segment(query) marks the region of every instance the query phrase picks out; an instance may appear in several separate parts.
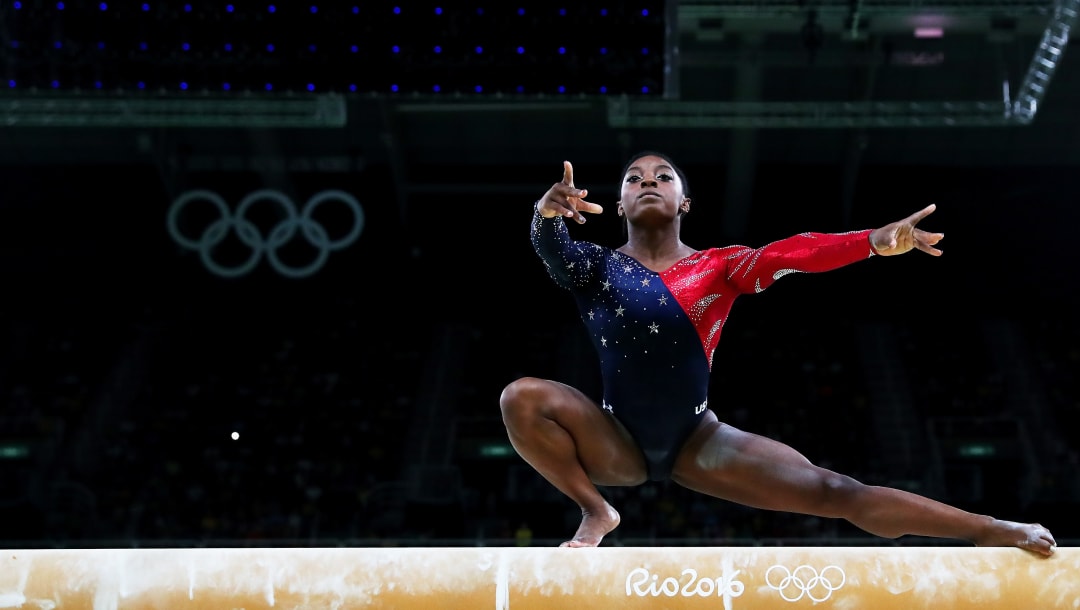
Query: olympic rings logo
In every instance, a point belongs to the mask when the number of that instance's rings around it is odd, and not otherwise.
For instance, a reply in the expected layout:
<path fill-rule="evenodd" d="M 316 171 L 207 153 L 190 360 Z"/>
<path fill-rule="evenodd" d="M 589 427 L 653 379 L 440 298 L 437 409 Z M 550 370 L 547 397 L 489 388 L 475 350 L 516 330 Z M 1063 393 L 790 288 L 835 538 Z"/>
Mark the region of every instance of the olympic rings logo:
<path fill-rule="evenodd" d="M 312 275 L 324 266 L 331 252 L 346 248 L 354 242 L 363 230 L 365 219 L 363 208 L 353 196 L 341 190 L 325 190 L 311 197 L 300 210 L 288 196 L 276 190 L 263 189 L 252 192 L 241 201 L 235 212 L 231 211 L 222 197 L 213 191 L 197 189 L 184 192 L 173 201 L 168 213 L 167 224 L 170 235 L 182 247 L 197 251 L 206 268 L 217 275 L 227 278 L 240 277 L 252 271 L 264 255 L 275 270 L 282 275 L 291 278 L 302 278 Z M 331 201 L 343 203 L 350 211 L 353 221 L 349 232 L 336 239 L 331 239 L 325 226 L 313 218 L 314 211 L 322 204 Z M 191 203 L 199 200 L 209 202 L 215 208 L 219 217 L 207 225 L 196 238 L 191 238 L 180 231 L 180 215 Z M 299 235 L 318 251 L 313 261 L 303 265 L 290 265 L 281 260 L 279 250 Z M 238 238 L 251 252 L 240 263 L 225 265 L 214 259 L 214 251 L 233 230 Z M 264 201 L 278 205 L 284 216 L 265 233 L 246 216 L 255 204 Z"/>
<path fill-rule="evenodd" d="M 797 602 L 805 596 L 817 603 L 828 600 L 833 592 L 843 587 L 846 581 L 846 575 L 840 567 L 833 565 L 826 566 L 820 573 L 813 567 L 803 564 L 791 571 L 787 567 L 780 565 L 773 565 L 766 573 L 766 583 L 768 587 L 779 592 L 780 596 L 788 602 Z M 774 570 L 783 575 L 774 578 L 773 574 Z M 831 569 L 832 578 L 827 577 Z M 833 579 L 839 579 L 834 585 Z"/>

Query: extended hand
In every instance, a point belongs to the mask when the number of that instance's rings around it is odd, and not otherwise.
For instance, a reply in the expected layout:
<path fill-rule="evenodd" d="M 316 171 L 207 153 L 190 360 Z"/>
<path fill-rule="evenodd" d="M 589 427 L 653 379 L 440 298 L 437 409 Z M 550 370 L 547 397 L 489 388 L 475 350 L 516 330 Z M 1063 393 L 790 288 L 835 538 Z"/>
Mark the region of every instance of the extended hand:
<path fill-rule="evenodd" d="M 574 186 L 572 164 L 568 161 L 563 161 L 564 172 L 562 181 L 555 183 L 537 203 L 537 209 L 544 218 L 551 218 L 561 215 L 567 217 L 571 217 L 580 224 L 586 223 L 586 219 L 580 212 L 597 213 L 603 213 L 602 206 L 584 200 L 588 193 L 587 189 L 578 189 Z"/>
<path fill-rule="evenodd" d="M 937 205 L 932 204 L 900 221 L 889 224 L 875 230 L 870 235 L 870 241 L 876 252 L 881 255 L 888 256 L 902 254 L 916 248 L 931 255 L 940 256 L 942 251 L 934 247 L 944 237 L 944 233 L 933 233 L 917 229 L 915 225 L 935 210 Z"/>

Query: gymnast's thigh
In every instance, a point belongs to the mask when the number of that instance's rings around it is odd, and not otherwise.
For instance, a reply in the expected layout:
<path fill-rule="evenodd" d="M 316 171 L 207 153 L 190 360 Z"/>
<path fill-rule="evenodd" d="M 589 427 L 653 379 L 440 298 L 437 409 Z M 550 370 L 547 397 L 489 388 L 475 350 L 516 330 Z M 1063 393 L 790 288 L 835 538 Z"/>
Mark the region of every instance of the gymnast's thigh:
<path fill-rule="evenodd" d="M 711 412 L 684 446 L 676 462 L 672 478 L 678 484 L 711 496 L 765 509 L 816 513 L 830 486 L 839 482 L 840 475 L 814 465 L 803 455 L 789 446 L 769 438 L 744 431 L 718 421 Z"/>
<path fill-rule="evenodd" d="M 501 400 L 504 416 L 513 441 L 515 436 L 523 437 L 554 434 L 550 447 L 558 447 L 557 437 L 564 432 L 572 439 L 578 461 L 595 484 L 608 486 L 640 484 L 646 480 L 646 468 L 642 452 L 626 428 L 610 413 L 604 410 L 592 399 L 576 388 L 553 380 L 525 377 L 510 384 L 503 392 Z M 526 411 L 530 416 L 522 421 L 534 422 L 527 426 L 513 426 L 513 411 Z M 544 419 L 556 424 L 557 428 L 549 429 L 542 424 Z M 535 416 L 540 418 L 540 425 L 536 424 Z"/>

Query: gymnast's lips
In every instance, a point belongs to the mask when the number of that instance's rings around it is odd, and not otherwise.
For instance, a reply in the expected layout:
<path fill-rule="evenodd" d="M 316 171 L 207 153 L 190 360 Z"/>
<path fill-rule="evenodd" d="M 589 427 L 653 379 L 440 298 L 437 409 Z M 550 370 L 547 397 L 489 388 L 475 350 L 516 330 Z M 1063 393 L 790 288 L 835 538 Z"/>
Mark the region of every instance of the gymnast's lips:
<path fill-rule="evenodd" d="M 662 196 L 658 193 L 654 191 L 645 191 L 638 196 L 637 199 L 640 199 L 647 196 L 653 196 L 659 198 Z"/>

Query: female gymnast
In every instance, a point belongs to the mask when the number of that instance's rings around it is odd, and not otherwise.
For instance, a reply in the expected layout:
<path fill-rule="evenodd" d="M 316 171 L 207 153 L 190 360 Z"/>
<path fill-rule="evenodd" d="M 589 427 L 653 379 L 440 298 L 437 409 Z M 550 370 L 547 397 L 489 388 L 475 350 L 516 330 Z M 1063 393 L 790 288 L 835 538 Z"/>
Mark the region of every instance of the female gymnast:
<path fill-rule="evenodd" d="M 535 203 L 531 227 L 531 242 L 555 283 L 571 293 L 600 360 L 603 394 L 599 404 L 576 388 L 551 380 L 523 376 L 507 385 L 499 398 L 502 416 L 510 441 L 520 456 L 555 487 L 580 506 L 583 518 L 574 536 L 561 546 L 593 547 L 620 524 L 620 515 L 603 497 L 596 486 L 631 486 L 666 479 L 706 495 L 762 509 L 845 519 L 865 531 L 886 538 L 914 535 L 965 540 L 979 546 L 1013 546 L 1048 557 L 1057 545 L 1047 528 L 973 513 L 906 491 L 868 484 L 815 465 L 792 447 L 721 422 L 710 406 L 708 392 L 713 353 L 736 297 L 763 291 L 787 273 L 826 272 L 868 258 L 900 255 L 916 249 L 937 257 L 943 235 L 915 227 L 936 208 L 932 205 L 878 229 L 836 233 L 803 233 L 756 248 L 736 245 L 698 250 L 680 241 L 680 225 L 691 204 L 685 175 L 666 154 L 648 151 L 633 156 L 624 168 L 616 213 L 625 219 L 627 242 L 615 249 L 571 238 L 565 219 L 585 223 L 584 213 L 599 214 L 604 208 L 586 200 L 588 190 L 575 187 L 571 162 L 564 162 L 563 177 Z"/>

